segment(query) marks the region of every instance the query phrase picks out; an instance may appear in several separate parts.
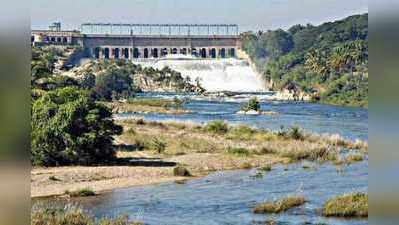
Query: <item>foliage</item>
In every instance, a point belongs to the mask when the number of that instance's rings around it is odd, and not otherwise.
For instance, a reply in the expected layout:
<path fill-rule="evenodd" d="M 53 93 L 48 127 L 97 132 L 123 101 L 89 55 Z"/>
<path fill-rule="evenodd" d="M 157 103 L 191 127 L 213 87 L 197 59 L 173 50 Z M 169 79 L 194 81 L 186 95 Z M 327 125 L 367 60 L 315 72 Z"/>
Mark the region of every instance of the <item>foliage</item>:
<path fill-rule="evenodd" d="M 122 66 L 116 66 L 116 64 L 111 64 L 97 75 L 95 81 L 94 91 L 97 95 L 99 99 L 106 100 L 111 100 L 126 99 L 134 94 L 133 80 L 132 76 L 135 72 L 134 70 L 136 67 L 127 63 Z"/>
<path fill-rule="evenodd" d="M 152 141 L 152 144 L 155 150 L 160 154 L 164 152 L 167 146 L 167 143 L 164 141 L 156 137 L 154 137 Z"/>
<path fill-rule="evenodd" d="M 260 109 L 260 105 L 259 101 L 257 97 L 252 97 L 245 106 L 242 107 L 242 110 L 245 111 L 251 111 L 249 110 L 259 111 Z"/>
<path fill-rule="evenodd" d="M 249 156 L 250 154 L 249 150 L 244 148 L 228 148 L 227 151 L 227 153 L 239 156 Z"/>
<path fill-rule="evenodd" d="M 88 92 L 72 87 L 66 87 L 46 92 L 32 103 L 31 136 L 31 160 L 34 165 L 54 166 L 58 165 L 77 164 L 81 164 L 85 165 L 107 161 L 113 158 L 114 154 L 113 141 L 113 135 L 120 134 L 123 128 L 115 124 L 111 117 L 111 111 L 103 105 L 95 102 Z"/>
<path fill-rule="evenodd" d="M 289 137 L 296 140 L 301 140 L 303 139 L 303 135 L 299 127 L 298 126 L 295 126 L 291 127 L 288 133 Z"/>
<path fill-rule="evenodd" d="M 253 209 L 253 212 L 257 214 L 270 213 L 278 213 L 283 212 L 291 208 L 303 205 L 306 201 L 304 197 L 302 196 L 290 196 L 274 202 L 265 202 L 258 205 Z"/>
<path fill-rule="evenodd" d="M 363 193 L 355 193 L 352 194 L 340 196 L 330 199 L 326 202 L 324 206 L 323 213 L 325 216 L 348 217 L 368 217 L 368 195 Z"/>
<path fill-rule="evenodd" d="M 368 14 L 352 16 L 340 21 L 323 24 L 319 26 L 305 25 L 295 25 L 287 31 L 280 30 L 255 33 L 242 33 L 243 48 L 248 54 L 265 77 L 272 84 L 271 88 L 275 90 L 286 89 L 305 92 L 314 96 L 313 100 L 332 104 L 362 106 L 367 106 L 368 80 Z"/>
<path fill-rule="evenodd" d="M 65 194 L 71 197 L 82 197 L 95 196 L 96 194 L 92 189 L 88 188 L 84 188 L 74 191 L 65 191 Z"/>
<path fill-rule="evenodd" d="M 220 121 L 219 120 L 215 121 L 212 121 L 206 124 L 204 128 L 205 131 L 219 134 L 223 134 L 227 133 L 228 129 L 228 125 L 224 121 Z"/>

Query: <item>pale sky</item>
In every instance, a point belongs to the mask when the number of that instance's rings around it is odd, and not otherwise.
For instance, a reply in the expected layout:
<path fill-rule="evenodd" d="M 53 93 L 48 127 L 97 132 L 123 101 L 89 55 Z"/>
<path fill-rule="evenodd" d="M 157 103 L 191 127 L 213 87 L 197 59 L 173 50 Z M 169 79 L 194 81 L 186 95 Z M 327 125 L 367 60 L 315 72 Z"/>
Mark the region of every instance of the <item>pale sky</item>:
<path fill-rule="evenodd" d="M 61 22 L 64 29 L 78 29 L 80 24 L 85 22 L 124 23 L 207 23 L 213 24 L 218 23 L 238 24 L 241 31 L 251 30 L 255 31 L 281 28 L 286 29 L 293 25 L 311 23 L 315 25 L 325 22 L 343 18 L 350 15 L 368 12 L 368 0 L 79 0 L 31 0 L 31 21 L 32 29 L 46 29 L 50 23 L 57 21 Z"/>

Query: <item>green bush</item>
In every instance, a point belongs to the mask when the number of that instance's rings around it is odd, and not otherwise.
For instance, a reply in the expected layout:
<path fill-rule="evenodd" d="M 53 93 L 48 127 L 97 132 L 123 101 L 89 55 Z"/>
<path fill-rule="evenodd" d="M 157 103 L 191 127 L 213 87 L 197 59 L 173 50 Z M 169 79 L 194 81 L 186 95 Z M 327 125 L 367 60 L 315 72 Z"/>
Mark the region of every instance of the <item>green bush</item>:
<path fill-rule="evenodd" d="M 206 124 L 204 128 L 204 131 L 215 133 L 222 134 L 224 134 L 228 132 L 228 127 L 227 123 L 226 123 L 222 121 L 216 120 L 218 121 L 213 121 Z"/>
<path fill-rule="evenodd" d="M 111 117 L 112 113 L 108 108 L 101 104 L 96 103 L 89 93 L 75 88 L 68 87 L 47 92 L 33 102 L 32 106 L 31 131 L 31 160 L 33 165 L 52 166 L 75 164 L 87 165 L 92 164 L 106 162 L 113 159 L 115 153 L 113 143 L 113 135 L 122 134 L 122 127 L 115 124 Z"/>
<path fill-rule="evenodd" d="M 260 109 L 260 105 L 259 101 L 257 97 L 252 97 L 245 106 L 242 107 L 242 110 L 245 111 L 251 111 L 249 110 L 259 111 Z"/>
<path fill-rule="evenodd" d="M 298 140 L 302 140 L 304 138 L 301 130 L 298 126 L 293 126 L 295 127 L 291 127 L 288 133 L 288 136 L 293 139 Z"/>

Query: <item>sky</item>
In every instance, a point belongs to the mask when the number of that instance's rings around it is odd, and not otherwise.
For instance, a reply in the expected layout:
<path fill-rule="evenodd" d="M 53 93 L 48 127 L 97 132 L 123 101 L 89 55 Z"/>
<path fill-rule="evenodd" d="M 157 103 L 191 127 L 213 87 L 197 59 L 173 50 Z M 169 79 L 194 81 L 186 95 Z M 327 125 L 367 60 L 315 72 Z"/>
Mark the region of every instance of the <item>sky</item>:
<path fill-rule="evenodd" d="M 292 25 L 309 23 L 317 25 L 328 21 L 332 21 L 356 14 L 368 13 L 368 0 L 79 0 L 33 0 L 31 4 L 31 29 L 46 29 L 50 23 L 57 21 L 61 22 L 64 29 L 78 29 L 81 23 L 90 22 L 119 23 L 171 23 L 186 24 L 190 23 L 229 24 L 238 24 L 241 31 L 271 30 L 280 28 L 287 29 Z"/>

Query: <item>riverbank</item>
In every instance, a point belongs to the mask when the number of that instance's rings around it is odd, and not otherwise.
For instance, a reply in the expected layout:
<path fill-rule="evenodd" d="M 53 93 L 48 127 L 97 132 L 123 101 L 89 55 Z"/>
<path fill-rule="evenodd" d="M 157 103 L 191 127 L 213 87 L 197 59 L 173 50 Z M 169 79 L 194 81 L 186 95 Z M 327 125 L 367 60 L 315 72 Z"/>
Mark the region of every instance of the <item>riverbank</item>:
<path fill-rule="evenodd" d="M 74 191 L 85 188 L 89 188 L 98 193 L 109 191 L 113 189 L 185 180 L 203 176 L 215 171 L 256 168 L 270 168 L 275 164 L 296 162 L 300 160 L 319 161 L 333 161 L 341 165 L 346 162 L 338 154 L 345 148 L 366 154 L 368 148 L 367 143 L 347 141 L 337 136 L 321 136 L 313 134 L 308 134 L 296 128 L 277 132 L 257 130 L 244 126 L 231 127 L 220 121 L 201 126 L 196 124 L 169 122 L 148 122 L 140 119 L 118 121 L 124 128 L 124 133 L 115 139 L 118 146 L 117 159 L 114 164 L 88 167 L 76 166 L 45 168 L 41 167 L 33 168 L 31 172 L 31 197 L 55 196 L 62 195 L 67 191 Z M 175 176 L 173 171 L 176 166 L 182 166 L 188 170 L 192 177 Z"/>
<path fill-rule="evenodd" d="M 101 102 L 111 108 L 114 114 L 123 113 L 144 113 L 142 114 L 151 113 L 155 113 L 170 114 L 175 115 L 193 113 L 189 110 L 185 110 L 181 108 L 185 101 L 177 99 L 173 100 L 161 99 L 134 99 L 124 102 L 115 101 L 111 102 Z"/>

